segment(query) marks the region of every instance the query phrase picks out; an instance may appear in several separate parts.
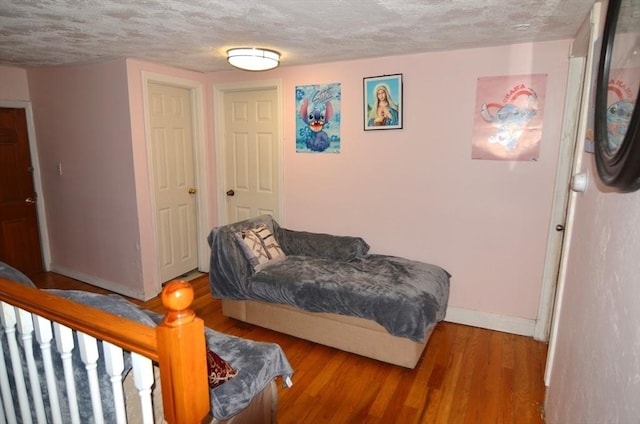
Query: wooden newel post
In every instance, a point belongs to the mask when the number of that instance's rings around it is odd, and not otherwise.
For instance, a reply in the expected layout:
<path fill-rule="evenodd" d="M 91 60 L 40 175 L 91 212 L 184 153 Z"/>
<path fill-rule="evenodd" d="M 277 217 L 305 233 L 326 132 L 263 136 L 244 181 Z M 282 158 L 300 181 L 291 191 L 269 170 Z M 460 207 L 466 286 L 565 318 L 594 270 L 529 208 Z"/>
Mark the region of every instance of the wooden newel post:
<path fill-rule="evenodd" d="M 209 419 L 210 409 L 206 357 L 206 346 L 203 321 L 189 308 L 194 298 L 193 289 L 189 283 L 181 280 L 174 280 L 164 287 L 161 297 L 163 304 L 167 311 L 163 320 L 157 327 L 158 348 L 160 355 L 160 369 L 164 412 L 166 420 L 171 424 L 187 424 L 204 422 Z"/>

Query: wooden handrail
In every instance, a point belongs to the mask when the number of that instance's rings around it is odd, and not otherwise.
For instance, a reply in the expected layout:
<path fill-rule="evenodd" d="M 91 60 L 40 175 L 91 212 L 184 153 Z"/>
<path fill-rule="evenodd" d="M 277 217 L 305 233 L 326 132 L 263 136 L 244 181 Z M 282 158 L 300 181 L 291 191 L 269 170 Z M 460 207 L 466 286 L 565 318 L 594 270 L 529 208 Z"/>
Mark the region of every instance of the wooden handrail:
<path fill-rule="evenodd" d="M 89 335 L 98 339 L 107 341 L 126 350 L 138 353 L 158 363 L 160 370 L 164 413 L 166 421 L 172 424 L 187 424 L 211 421 L 206 358 L 206 342 L 204 334 L 204 324 L 190 308 L 194 295 L 191 285 L 184 281 L 173 281 L 164 286 L 162 300 L 167 312 L 162 322 L 155 328 L 64 298 L 48 292 L 14 282 L 0 277 L 0 300 L 7 303 Z"/>
<path fill-rule="evenodd" d="M 70 300 L 45 291 L 23 285 L 0 277 L 0 300 L 12 305 L 91 336 L 119 346 L 129 351 L 138 353 L 153 360 L 158 362 L 157 336 L 155 328 Z"/>

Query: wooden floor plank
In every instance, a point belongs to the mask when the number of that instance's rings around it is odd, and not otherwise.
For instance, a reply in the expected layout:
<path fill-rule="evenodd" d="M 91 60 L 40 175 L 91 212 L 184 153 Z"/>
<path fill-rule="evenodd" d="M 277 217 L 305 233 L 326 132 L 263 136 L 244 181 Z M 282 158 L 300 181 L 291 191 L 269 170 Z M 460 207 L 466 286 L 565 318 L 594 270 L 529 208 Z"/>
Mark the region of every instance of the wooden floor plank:
<path fill-rule="evenodd" d="M 543 373 L 546 356 L 546 345 L 530 338 L 445 322 L 436 326 L 422 358 L 413 370 L 380 362 L 237 321 L 223 316 L 219 300 L 213 299 L 210 294 L 207 274 L 191 282 L 195 290 L 194 311 L 204 320 L 206 325 L 219 331 L 254 340 L 278 343 L 283 349 L 295 371 L 292 388 L 279 387 L 278 423 L 283 424 L 336 424 L 369 423 L 430 424 L 481 423 L 485 422 L 522 424 L 543 423 L 542 410 L 544 395 Z M 54 273 L 43 273 L 32 278 L 38 287 L 83 290 L 101 293 L 110 292 Z M 134 303 L 157 312 L 163 312 L 159 297 L 145 302 L 131 299 Z"/>
<path fill-rule="evenodd" d="M 476 408 L 479 416 L 489 417 L 491 423 L 503 423 L 500 411 L 501 406 L 498 401 L 503 393 L 501 389 L 503 370 L 501 365 L 502 361 L 502 346 L 500 334 L 496 332 L 488 332 L 489 337 L 487 346 L 488 352 L 488 357 L 486 378 L 484 385 L 483 395 L 481 399 L 482 405 Z"/>
<path fill-rule="evenodd" d="M 380 375 L 382 382 L 381 386 L 372 405 L 368 408 L 368 416 L 377 417 L 380 421 L 388 408 L 388 406 L 391 402 L 396 388 L 399 383 L 401 370 L 397 369 L 397 367 L 391 367 L 383 366 Z"/>

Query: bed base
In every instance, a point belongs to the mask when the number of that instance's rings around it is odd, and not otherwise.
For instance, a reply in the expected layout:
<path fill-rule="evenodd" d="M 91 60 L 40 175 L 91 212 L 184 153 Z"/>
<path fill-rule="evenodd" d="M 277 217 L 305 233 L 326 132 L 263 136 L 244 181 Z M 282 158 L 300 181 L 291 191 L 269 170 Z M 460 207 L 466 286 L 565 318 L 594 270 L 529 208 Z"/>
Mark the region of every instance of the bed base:
<path fill-rule="evenodd" d="M 356 317 L 352 317 L 329 313 L 319 313 L 307 312 L 287 305 L 273 304 L 258 301 L 221 299 L 222 311 L 225 316 L 314 342 L 388 363 L 412 369 L 416 366 L 425 348 L 434 327 L 428 330 L 423 343 L 418 343 L 406 338 L 391 335 L 380 325 L 373 321 Z"/>

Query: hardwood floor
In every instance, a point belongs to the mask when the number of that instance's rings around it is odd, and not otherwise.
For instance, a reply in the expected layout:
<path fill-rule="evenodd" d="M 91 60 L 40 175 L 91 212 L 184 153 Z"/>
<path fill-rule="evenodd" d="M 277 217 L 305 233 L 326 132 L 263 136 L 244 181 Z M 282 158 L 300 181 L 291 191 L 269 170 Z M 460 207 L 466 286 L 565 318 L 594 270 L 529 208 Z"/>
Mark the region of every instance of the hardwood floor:
<path fill-rule="evenodd" d="M 254 340 L 276 342 L 282 347 L 295 371 L 293 388 L 280 388 L 278 420 L 279 424 L 406 423 L 512 423 L 523 424 L 544 422 L 542 408 L 544 396 L 543 377 L 547 346 L 530 338 L 445 322 L 438 324 L 417 367 L 412 370 L 380 362 L 240 322 L 222 315 L 220 302 L 210 297 L 207 275 L 191 281 L 196 294 L 193 306 L 194 311 L 205 321 L 206 325 L 219 331 Z M 52 273 L 43 273 L 31 278 L 41 288 L 77 289 L 103 293 L 107 291 Z M 162 306 L 158 297 L 146 302 L 131 300 L 146 308 L 162 312 Z"/>

